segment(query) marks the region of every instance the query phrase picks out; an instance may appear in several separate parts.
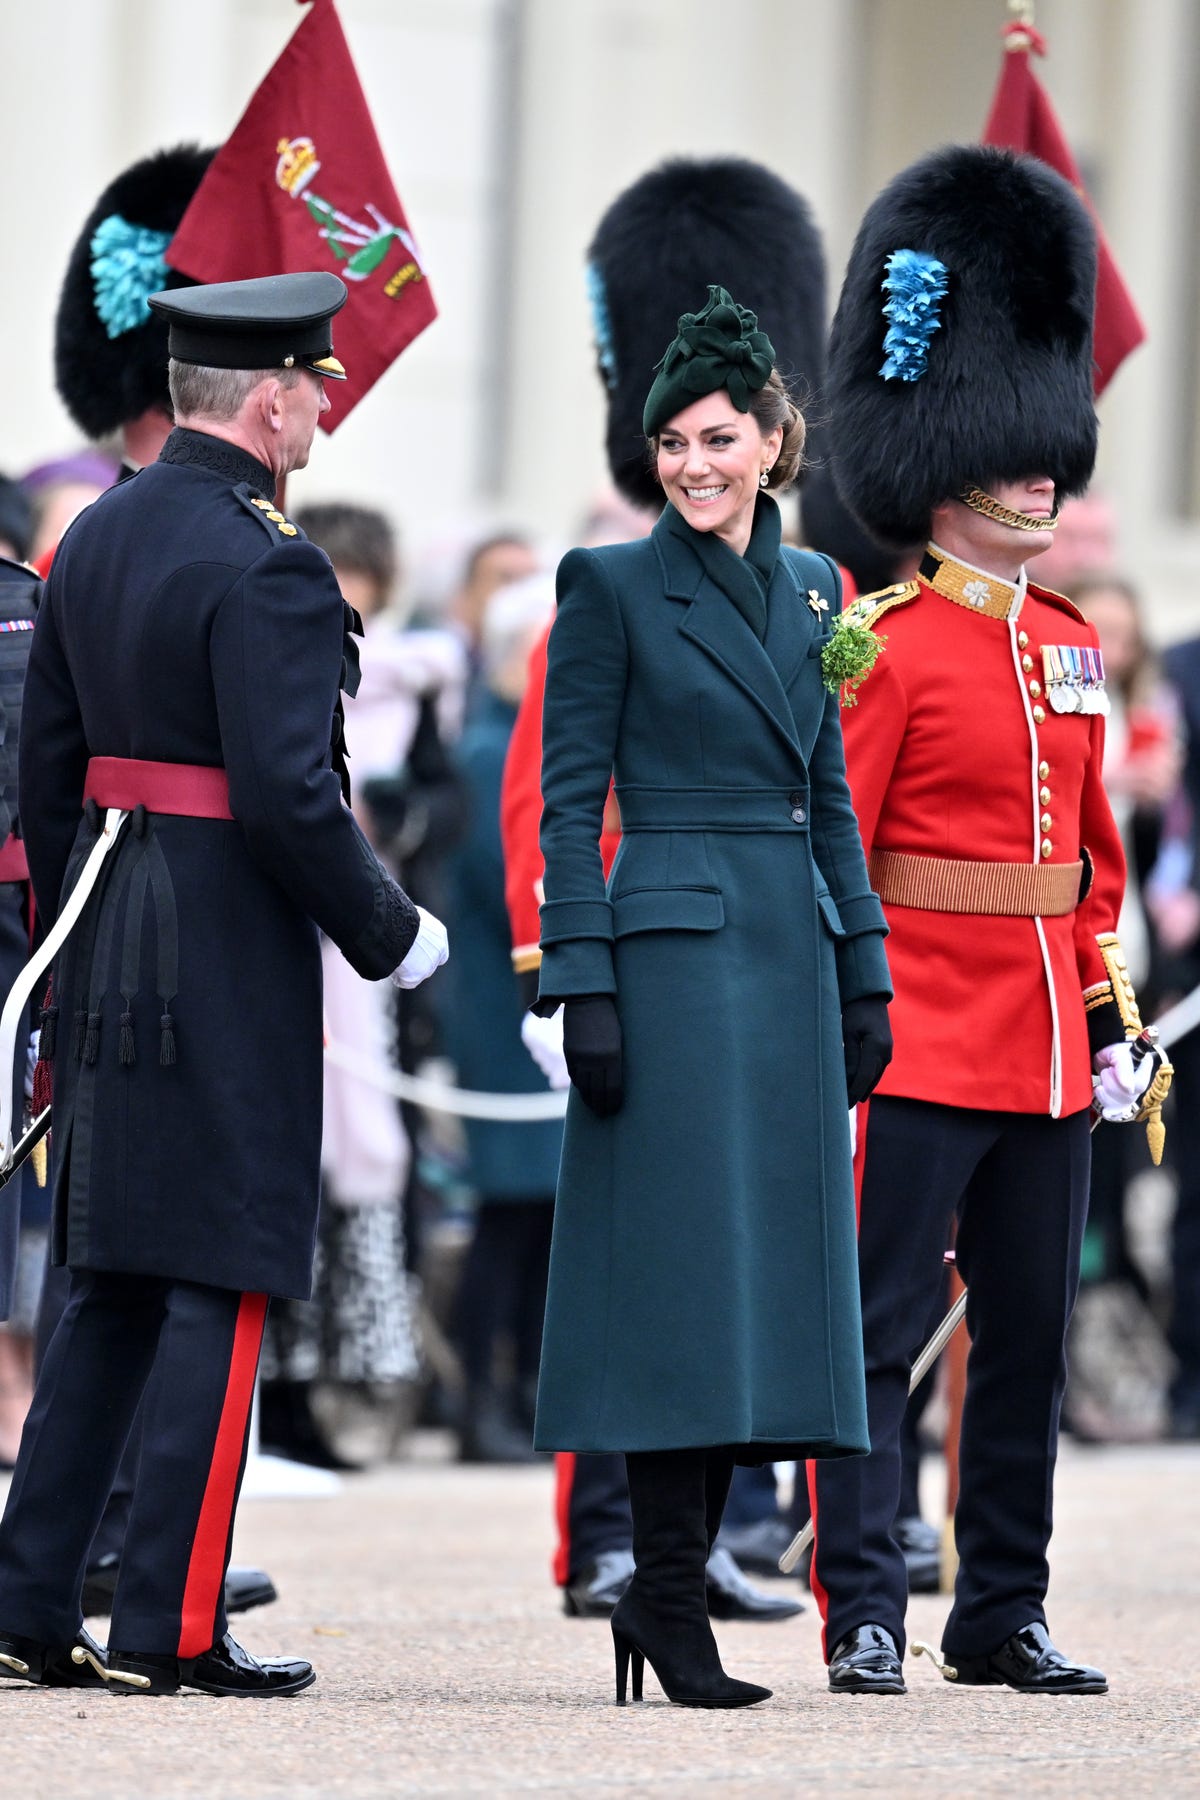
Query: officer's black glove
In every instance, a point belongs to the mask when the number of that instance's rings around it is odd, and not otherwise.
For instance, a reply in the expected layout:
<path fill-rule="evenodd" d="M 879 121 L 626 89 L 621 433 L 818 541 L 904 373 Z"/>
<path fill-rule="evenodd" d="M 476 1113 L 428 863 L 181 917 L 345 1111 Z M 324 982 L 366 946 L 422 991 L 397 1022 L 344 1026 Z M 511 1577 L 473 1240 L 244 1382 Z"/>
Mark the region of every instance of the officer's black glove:
<path fill-rule="evenodd" d="M 623 1101 L 622 1034 L 615 1001 L 609 994 L 566 999 L 563 1010 L 563 1050 L 570 1079 L 586 1105 L 600 1118 L 609 1117 L 618 1111 Z"/>
<path fill-rule="evenodd" d="M 853 1106 L 867 1099 L 874 1089 L 892 1058 L 893 1040 L 888 1018 L 888 1002 L 882 995 L 870 995 L 849 1002 L 842 1010 L 842 1025 L 848 1105 Z"/>

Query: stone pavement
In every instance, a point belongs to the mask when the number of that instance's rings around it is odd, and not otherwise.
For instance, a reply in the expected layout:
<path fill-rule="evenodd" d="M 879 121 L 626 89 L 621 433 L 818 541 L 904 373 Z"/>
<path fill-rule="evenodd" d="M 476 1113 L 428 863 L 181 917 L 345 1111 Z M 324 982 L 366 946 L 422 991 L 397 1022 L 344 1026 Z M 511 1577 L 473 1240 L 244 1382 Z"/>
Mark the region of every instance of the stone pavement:
<path fill-rule="evenodd" d="M 318 1685 L 290 1702 L 126 1698 L 46 1692 L 0 1683 L 0 1788 L 7 1800 L 124 1799 L 309 1800 L 321 1796 L 465 1795 L 740 1796 L 887 1794 L 894 1800 L 987 1796 L 1200 1797 L 1200 1449 L 1164 1447 L 1134 1450 L 1066 1450 L 1061 1467 L 1049 1617 L 1060 1645 L 1107 1668 L 1112 1690 L 1106 1698 L 1028 1699 L 1003 1690 L 955 1690 L 922 1661 L 910 1665 L 907 1699 L 835 1699 L 825 1691 L 814 1612 L 777 1626 L 719 1625 L 722 1652 L 731 1671 L 775 1687 L 775 1699 L 746 1713 L 702 1713 L 668 1706 L 647 1670 L 647 1704 L 615 1709 L 608 1627 L 563 1618 L 547 1578 L 552 1484 L 549 1470 L 466 1470 L 419 1460 L 349 1481 L 337 1499 L 244 1503 L 236 1554 L 271 1567 L 283 1598 L 238 1622 L 250 1649 L 308 1654 L 319 1667 Z M 946 1602 L 927 1597 L 912 1604 L 912 1633 L 937 1640 Z"/>

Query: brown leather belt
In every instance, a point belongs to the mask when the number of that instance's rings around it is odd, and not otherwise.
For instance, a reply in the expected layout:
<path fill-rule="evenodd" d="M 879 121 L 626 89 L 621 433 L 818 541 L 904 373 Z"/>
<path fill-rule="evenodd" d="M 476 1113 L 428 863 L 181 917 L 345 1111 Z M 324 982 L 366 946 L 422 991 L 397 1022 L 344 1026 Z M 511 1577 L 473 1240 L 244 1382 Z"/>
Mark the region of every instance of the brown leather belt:
<path fill-rule="evenodd" d="M 876 849 L 869 858 L 870 883 L 883 903 L 951 913 L 1005 916 L 1048 917 L 1068 915 L 1077 906 L 1084 866 L 1082 862 L 1043 865 L 951 859 Z"/>

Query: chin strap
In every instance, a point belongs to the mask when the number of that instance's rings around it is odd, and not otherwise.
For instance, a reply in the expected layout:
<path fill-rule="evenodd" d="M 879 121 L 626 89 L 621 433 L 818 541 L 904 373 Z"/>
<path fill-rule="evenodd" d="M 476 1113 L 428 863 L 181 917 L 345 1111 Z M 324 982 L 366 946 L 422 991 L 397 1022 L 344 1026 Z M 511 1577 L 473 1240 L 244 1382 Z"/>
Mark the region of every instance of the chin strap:
<path fill-rule="evenodd" d="M 958 494 L 959 500 L 979 513 L 1002 524 L 1030 532 L 1052 531 L 1058 522 L 1059 514 L 1057 506 L 1049 516 L 1036 516 L 1006 507 L 979 487 L 969 485 Z"/>

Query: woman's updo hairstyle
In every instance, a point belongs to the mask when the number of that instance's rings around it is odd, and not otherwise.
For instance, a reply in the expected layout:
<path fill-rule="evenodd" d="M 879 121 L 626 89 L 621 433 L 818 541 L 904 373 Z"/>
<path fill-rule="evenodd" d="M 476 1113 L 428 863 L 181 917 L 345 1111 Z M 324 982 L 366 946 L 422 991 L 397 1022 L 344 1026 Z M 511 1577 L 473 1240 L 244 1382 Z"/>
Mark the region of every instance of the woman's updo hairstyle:
<path fill-rule="evenodd" d="M 802 412 L 791 396 L 778 369 L 773 367 L 766 383 L 751 396 L 748 410 L 764 437 L 777 427 L 783 427 L 783 436 L 779 455 L 768 474 L 767 489 L 773 492 L 784 492 L 794 484 L 803 468 L 807 429 Z"/>

